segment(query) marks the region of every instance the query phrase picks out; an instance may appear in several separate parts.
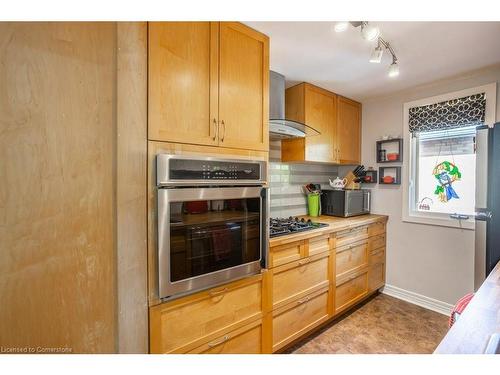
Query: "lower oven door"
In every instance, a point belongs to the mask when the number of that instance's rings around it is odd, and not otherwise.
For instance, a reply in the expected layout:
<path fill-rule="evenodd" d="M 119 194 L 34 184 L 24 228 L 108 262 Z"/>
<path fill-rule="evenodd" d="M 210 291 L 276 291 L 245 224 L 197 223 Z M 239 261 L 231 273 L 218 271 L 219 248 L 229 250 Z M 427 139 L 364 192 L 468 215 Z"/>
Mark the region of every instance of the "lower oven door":
<path fill-rule="evenodd" d="M 249 275 L 259 273 L 267 255 L 267 188 L 254 186 L 250 187 L 175 188 L 158 188 L 158 277 L 160 298 L 173 297 L 206 288 Z"/>

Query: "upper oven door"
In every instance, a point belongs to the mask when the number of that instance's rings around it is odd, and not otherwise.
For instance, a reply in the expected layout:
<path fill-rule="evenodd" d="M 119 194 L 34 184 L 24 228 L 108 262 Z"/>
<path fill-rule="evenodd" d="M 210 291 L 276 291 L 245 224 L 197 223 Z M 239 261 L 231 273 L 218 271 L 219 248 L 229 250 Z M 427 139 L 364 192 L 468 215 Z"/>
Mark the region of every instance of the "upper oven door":
<path fill-rule="evenodd" d="M 174 189 L 158 188 L 158 262 L 160 298 L 205 288 L 260 271 L 267 244 L 266 187 L 209 187 L 205 188 L 180 188 Z"/>

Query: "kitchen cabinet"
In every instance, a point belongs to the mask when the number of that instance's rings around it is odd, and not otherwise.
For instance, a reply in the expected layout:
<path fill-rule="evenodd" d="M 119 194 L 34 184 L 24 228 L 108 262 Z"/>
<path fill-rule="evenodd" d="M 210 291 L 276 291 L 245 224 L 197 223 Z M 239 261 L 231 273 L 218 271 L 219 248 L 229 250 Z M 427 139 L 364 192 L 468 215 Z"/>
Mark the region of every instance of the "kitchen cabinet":
<path fill-rule="evenodd" d="M 269 46 L 268 37 L 242 24 L 234 22 L 153 22 L 149 24 L 149 112 L 148 136 L 151 140 L 268 151 Z"/>
<path fill-rule="evenodd" d="M 367 242 L 368 241 L 365 240 L 349 245 L 344 246 L 336 249 L 336 277 L 340 278 L 344 275 L 352 272 L 358 269 L 365 267 L 368 263 L 368 249 Z"/>
<path fill-rule="evenodd" d="M 273 308 L 283 305 L 295 299 L 303 297 L 315 290 L 328 286 L 330 282 L 329 271 L 329 251 L 296 261 L 271 269 L 271 278 L 273 302 Z"/>
<path fill-rule="evenodd" d="M 285 92 L 285 118 L 304 123 L 320 132 L 320 134 L 303 138 L 286 139 L 282 141 L 282 161 L 286 162 L 295 161 L 304 161 L 338 163 L 338 154 L 336 146 L 336 123 L 337 119 L 336 110 L 336 95 L 328 91 L 307 83 L 303 83 L 289 88 Z"/>
<path fill-rule="evenodd" d="M 229 332 L 239 328 L 255 320 L 262 318 L 262 276 L 258 275 L 217 287 L 169 302 L 150 307 L 150 352 L 155 353 L 185 353 L 211 342 L 217 342 Z"/>
<path fill-rule="evenodd" d="M 269 116 L 269 43 L 268 37 L 242 24 L 234 22 L 220 22 L 219 51 L 219 112 L 218 116 L 219 124 L 218 138 L 220 146 L 237 148 L 261 150 L 268 150 L 269 146 L 268 122 Z"/>
<path fill-rule="evenodd" d="M 327 287 L 310 294 L 296 301 L 292 302 L 287 305 L 273 311 L 273 330 L 272 334 L 273 344 L 272 348 L 273 352 L 278 350 L 308 332 L 315 327 L 328 320 L 330 316 L 329 309 L 329 303 L 330 295 L 329 288 Z"/>
<path fill-rule="evenodd" d="M 359 164 L 361 159 L 361 103 L 352 100 L 338 95 L 337 102 L 337 143 L 338 161 L 342 164 Z"/>
<path fill-rule="evenodd" d="M 366 269 L 364 269 L 337 281 L 336 285 L 335 300 L 335 314 L 338 314 L 362 299 L 368 294 L 368 273 Z"/>
<path fill-rule="evenodd" d="M 263 330 L 262 320 L 260 319 L 240 328 L 223 334 L 220 336 L 188 352 L 190 354 L 259 354 L 263 352 L 262 344 Z"/>
<path fill-rule="evenodd" d="M 285 98 L 286 118 L 304 123 L 320 132 L 320 135 L 310 136 L 303 138 L 287 139 L 282 141 L 282 161 L 291 162 L 323 162 L 341 164 L 359 164 L 360 160 L 361 140 L 361 103 L 352 100 L 307 83 L 302 83 L 286 89 Z"/>

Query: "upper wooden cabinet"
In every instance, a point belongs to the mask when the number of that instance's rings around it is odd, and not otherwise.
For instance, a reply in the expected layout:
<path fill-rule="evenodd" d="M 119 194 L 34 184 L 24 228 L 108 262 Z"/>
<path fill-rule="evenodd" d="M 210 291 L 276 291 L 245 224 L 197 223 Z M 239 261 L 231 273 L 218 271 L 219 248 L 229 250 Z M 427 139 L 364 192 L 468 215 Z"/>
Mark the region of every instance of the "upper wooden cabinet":
<path fill-rule="evenodd" d="M 269 137 L 268 131 L 269 109 L 269 41 L 268 37 L 239 23 L 224 23 L 220 24 L 219 52 L 219 97 L 220 145 L 226 147 L 263 150 L 267 150 Z"/>
<path fill-rule="evenodd" d="M 339 151 L 339 162 L 342 164 L 359 164 L 361 157 L 360 153 L 361 141 L 361 104 L 347 98 L 338 95 L 337 106 L 337 147 Z"/>
<path fill-rule="evenodd" d="M 282 140 L 282 161 L 301 161 L 324 162 L 343 164 L 357 164 L 360 160 L 360 136 L 361 104 L 307 83 L 302 83 L 286 90 L 285 99 L 286 118 L 304 123 L 320 132 L 320 135 L 310 136 L 303 138 Z"/>
<path fill-rule="evenodd" d="M 336 123 L 337 119 L 336 114 L 336 95 L 326 90 L 319 88 L 307 83 L 302 83 L 286 90 L 285 95 L 285 118 L 297 121 L 307 124 L 320 132 L 322 134 L 303 138 L 290 139 L 282 141 L 282 161 L 295 161 L 338 162 L 335 141 Z"/>
<path fill-rule="evenodd" d="M 240 23 L 226 22 L 154 22 L 149 24 L 149 140 L 239 148 L 253 150 L 268 150 L 269 52 L 269 41 L 268 37 Z"/>

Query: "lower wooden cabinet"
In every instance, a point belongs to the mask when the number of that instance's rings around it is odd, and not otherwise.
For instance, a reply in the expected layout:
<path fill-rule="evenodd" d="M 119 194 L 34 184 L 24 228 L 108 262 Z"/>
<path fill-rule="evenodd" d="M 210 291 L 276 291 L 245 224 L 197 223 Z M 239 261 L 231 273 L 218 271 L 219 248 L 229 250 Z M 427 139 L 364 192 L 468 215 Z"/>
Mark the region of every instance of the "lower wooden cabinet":
<path fill-rule="evenodd" d="M 305 241 L 301 240 L 272 247 L 269 252 L 269 267 L 271 268 L 279 266 L 299 259 L 305 256 Z"/>
<path fill-rule="evenodd" d="M 263 324 L 261 318 L 240 328 L 222 335 L 188 352 L 191 354 L 258 354 L 263 353 Z"/>
<path fill-rule="evenodd" d="M 368 292 L 368 270 L 364 270 L 353 274 L 337 282 L 335 296 L 335 314 L 339 313 L 351 306 L 366 296 Z"/>
<path fill-rule="evenodd" d="M 369 227 L 365 226 L 359 226 L 361 227 L 356 227 L 348 229 L 335 233 L 335 244 L 336 248 L 357 242 L 364 239 L 368 238 L 369 234 Z"/>
<path fill-rule="evenodd" d="M 338 248 L 336 250 L 336 278 L 340 278 L 349 273 L 366 266 L 368 263 L 368 247 L 366 239 L 358 242 Z"/>
<path fill-rule="evenodd" d="M 379 263 L 371 266 L 370 267 L 368 274 L 369 275 L 368 280 L 368 291 L 371 292 L 376 290 L 382 287 L 385 283 L 385 264 L 383 263 Z"/>
<path fill-rule="evenodd" d="M 273 309 L 312 292 L 317 289 L 323 288 L 328 286 L 330 282 L 329 273 L 329 251 L 324 253 L 309 257 L 280 266 L 269 271 L 271 273 L 270 282 L 272 286 L 272 291 Z"/>
<path fill-rule="evenodd" d="M 150 307 L 150 353 L 189 353 L 222 354 L 269 353 L 282 350 L 293 342 L 334 317 L 339 315 L 366 298 L 384 285 L 385 281 L 386 248 L 385 221 L 366 224 L 333 233 L 328 233 L 290 242 L 276 241 L 270 252 L 270 267 L 261 274 L 230 283 L 155 306 Z"/>
<path fill-rule="evenodd" d="M 228 332 L 236 329 L 250 321 L 262 318 L 262 276 L 258 275 L 192 295 L 155 306 L 150 308 L 150 353 L 185 353 L 198 347 L 210 341 L 217 340 Z"/>
<path fill-rule="evenodd" d="M 313 293 L 286 305 L 273 311 L 272 332 L 273 352 L 278 350 L 296 339 L 330 318 L 329 309 L 330 289 L 327 287 Z"/>

